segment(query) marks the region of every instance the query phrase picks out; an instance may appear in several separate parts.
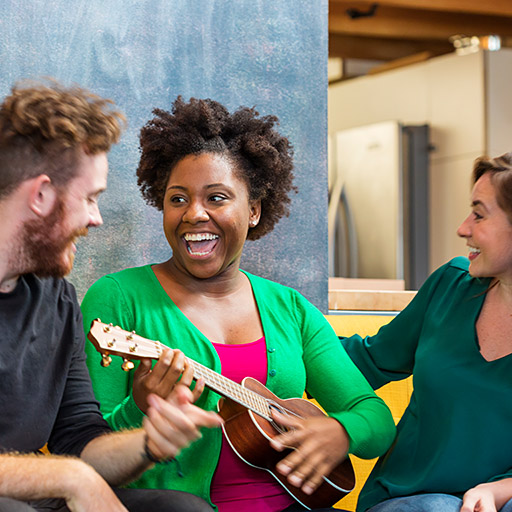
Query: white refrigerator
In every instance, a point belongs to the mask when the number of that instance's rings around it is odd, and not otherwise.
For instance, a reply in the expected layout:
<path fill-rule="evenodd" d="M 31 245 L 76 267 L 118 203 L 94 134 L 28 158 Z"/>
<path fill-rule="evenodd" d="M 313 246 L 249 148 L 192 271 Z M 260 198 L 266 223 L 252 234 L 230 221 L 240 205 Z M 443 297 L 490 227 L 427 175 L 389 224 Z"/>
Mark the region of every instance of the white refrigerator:
<path fill-rule="evenodd" d="M 331 135 L 329 142 L 329 203 L 328 216 L 329 238 L 329 275 L 335 277 L 383 279 L 404 279 L 406 289 L 418 289 L 428 275 L 429 230 L 428 225 L 428 174 L 430 145 L 428 126 L 405 126 L 394 120 L 341 131 Z"/>

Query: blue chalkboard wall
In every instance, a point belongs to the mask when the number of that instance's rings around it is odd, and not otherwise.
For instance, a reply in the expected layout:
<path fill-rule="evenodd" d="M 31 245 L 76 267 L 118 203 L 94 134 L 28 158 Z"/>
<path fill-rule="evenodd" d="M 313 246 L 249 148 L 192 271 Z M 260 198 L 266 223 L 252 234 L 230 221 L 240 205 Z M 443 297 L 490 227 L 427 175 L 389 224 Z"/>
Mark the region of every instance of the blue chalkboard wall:
<path fill-rule="evenodd" d="M 233 110 L 241 105 L 255 106 L 261 114 L 275 114 L 280 118 L 280 130 L 289 137 L 295 147 L 296 183 L 300 192 L 293 197 L 290 217 L 281 221 L 274 232 L 259 241 L 246 243 L 242 265 L 246 270 L 296 288 L 325 312 L 327 308 L 327 236 L 326 219 L 327 187 L 326 154 L 327 78 L 327 0 L 1 0 L 0 5 L 0 95 L 5 96 L 13 83 L 21 79 L 52 76 L 66 84 L 77 83 L 114 100 L 127 115 L 130 125 L 121 142 L 110 154 L 109 188 L 99 201 L 105 223 L 80 242 L 75 267 L 70 277 L 81 298 L 89 286 L 103 274 L 131 266 L 161 261 L 169 257 L 169 249 L 161 230 L 161 214 L 145 205 L 136 186 L 135 171 L 138 159 L 138 131 L 149 118 L 153 107 L 168 109 L 177 95 L 214 98 Z"/>

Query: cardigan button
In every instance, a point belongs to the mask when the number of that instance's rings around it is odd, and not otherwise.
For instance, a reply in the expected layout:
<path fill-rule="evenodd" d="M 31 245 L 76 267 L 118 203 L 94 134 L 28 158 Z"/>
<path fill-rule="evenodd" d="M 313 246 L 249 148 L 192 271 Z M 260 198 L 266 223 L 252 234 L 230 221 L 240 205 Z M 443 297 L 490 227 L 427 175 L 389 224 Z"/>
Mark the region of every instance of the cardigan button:
<path fill-rule="evenodd" d="M 275 352 L 275 348 L 271 348 L 273 347 L 269 348 L 268 347 L 268 352 L 271 353 Z"/>
<path fill-rule="evenodd" d="M 272 369 L 269 373 L 270 376 L 273 377 L 277 374 L 275 373 L 277 373 L 275 369 Z"/>

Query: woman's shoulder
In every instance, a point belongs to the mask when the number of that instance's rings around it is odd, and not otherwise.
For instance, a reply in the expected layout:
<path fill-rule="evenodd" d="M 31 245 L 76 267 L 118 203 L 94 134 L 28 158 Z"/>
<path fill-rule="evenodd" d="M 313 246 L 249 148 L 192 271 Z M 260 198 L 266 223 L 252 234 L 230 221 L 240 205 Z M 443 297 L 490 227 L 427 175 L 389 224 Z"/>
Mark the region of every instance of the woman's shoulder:
<path fill-rule="evenodd" d="M 486 282 L 489 280 L 477 278 L 472 277 L 469 272 L 469 267 L 470 263 L 468 258 L 460 256 L 452 259 L 442 266 L 435 272 L 442 273 L 446 279 L 453 280 L 465 280 L 469 282 L 480 282 L 484 281 Z"/>
<path fill-rule="evenodd" d="M 465 257 L 460 256 L 452 259 L 437 269 L 434 273 L 441 277 L 443 281 L 458 281 L 463 280 L 472 279 L 469 273 L 469 260 Z"/>
<path fill-rule="evenodd" d="M 309 314 L 321 314 L 314 304 L 313 304 L 297 290 L 289 286 L 243 271 L 246 274 L 250 281 L 256 299 L 260 308 L 260 312 L 264 309 L 283 312 L 286 311 L 302 317 Z"/>
<path fill-rule="evenodd" d="M 427 280 L 424 286 L 428 289 L 435 289 L 439 292 L 443 293 L 449 289 L 452 294 L 457 292 L 464 293 L 469 291 L 478 293 L 485 290 L 490 283 L 490 279 L 486 279 L 472 277 L 469 272 L 469 260 L 465 257 L 455 257 L 437 269 Z"/>
<path fill-rule="evenodd" d="M 458 270 L 463 272 L 464 273 L 469 273 L 469 262 L 468 258 L 461 256 L 452 259 L 446 263 L 446 266 L 455 270 Z"/>
<path fill-rule="evenodd" d="M 251 273 L 244 270 L 241 270 L 249 279 L 253 288 L 264 289 L 268 292 L 278 295 L 295 296 L 301 296 L 300 292 L 291 287 Z"/>
<path fill-rule="evenodd" d="M 129 281 L 138 280 L 142 277 L 147 275 L 151 270 L 151 264 L 135 267 L 131 267 L 107 274 L 101 277 L 98 281 L 107 280 L 112 280 L 120 282 L 125 282 Z"/>

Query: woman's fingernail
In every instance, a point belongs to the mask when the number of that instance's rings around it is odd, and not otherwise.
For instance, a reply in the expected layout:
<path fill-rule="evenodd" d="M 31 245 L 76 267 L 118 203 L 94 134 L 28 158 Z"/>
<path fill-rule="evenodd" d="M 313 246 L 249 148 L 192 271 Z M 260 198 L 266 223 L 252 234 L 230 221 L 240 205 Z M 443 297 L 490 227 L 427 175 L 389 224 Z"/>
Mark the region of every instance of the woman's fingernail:
<path fill-rule="evenodd" d="M 272 439 L 270 442 L 272 447 L 276 450 L 278 451 L 282 451 L 283 449 L 283 445 L 279 442 Z"/>
<path fill-rule="evenodd" d="M 289 477 L 288 480 L 291 484 L 297 487 L 301 487 L 299 486 L 301 485 L 303 480 L 299 477 L 297 475 L 293 475 Z"/>
<path fill-rule="evenodd" d="M 286 475 L 291 471 L 291 469 L 288 465 L 281 463 L 279 463 L 276 467 L 281 474 Z"/>

